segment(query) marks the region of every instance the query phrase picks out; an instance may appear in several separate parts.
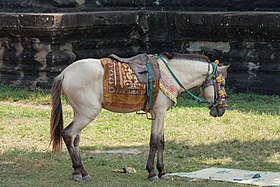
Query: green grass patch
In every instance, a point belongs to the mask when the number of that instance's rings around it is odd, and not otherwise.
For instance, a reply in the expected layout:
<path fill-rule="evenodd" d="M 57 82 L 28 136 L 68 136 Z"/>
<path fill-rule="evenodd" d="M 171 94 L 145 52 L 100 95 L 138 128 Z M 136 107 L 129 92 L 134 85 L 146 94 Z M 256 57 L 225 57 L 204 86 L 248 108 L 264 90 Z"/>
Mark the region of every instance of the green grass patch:
<path fill-rule="evenodd" d="M 241 186 L 243 185 L 209 181 L 193 181 L 188 179 L 175 177 L 155 182 L 148 182 L 145 167 L 148 155 L 149 142 L 151 123 L 144 115 L 137 115 L 133 113 L 125 114 L 113 113 L 103 110 L 96 120 L 84 129 L 81 138 L 81 156 L 86 169 L 92 177 L 92 181 L 77 183 L 70 180 L 72 170 L 70 158 L 64 146 L 63 152 L 57 155 L 52 154 L 49 145 L 50 92 L 38 92 L 1 85 L 0 90 L 0 182 L 1 186 L 130 186 L 212 186 L 216 187 L 223 186 Z M 200 105 L 185 95 L 180 96 L 178 106 L 174 107 L 167 113 L 165 121 L 165 166 L 167 172 L 187 172 L 210 167 L 223 167 L 252 170 L 279 171 L 280 165 L 279 147 L 280 143 L 280 120 L 279 113 L 280 99 L 278 95 L 266 96 L 249 93 L 230 94 L 228 110 L 222 118 L 212 118 L 207 107 Z M 138 154 L 120 154 L 100 153 L 96 150 L 107 151 L 116 149 L 136 149 L 142 151 Z M 64 99 L 63 105 L 65 126 L 72 121 L 73 112 Z M 117 169 L 128 166 L 134 167 L 138 172 L 134 174 L 124 174 L 112 172 Z"/>

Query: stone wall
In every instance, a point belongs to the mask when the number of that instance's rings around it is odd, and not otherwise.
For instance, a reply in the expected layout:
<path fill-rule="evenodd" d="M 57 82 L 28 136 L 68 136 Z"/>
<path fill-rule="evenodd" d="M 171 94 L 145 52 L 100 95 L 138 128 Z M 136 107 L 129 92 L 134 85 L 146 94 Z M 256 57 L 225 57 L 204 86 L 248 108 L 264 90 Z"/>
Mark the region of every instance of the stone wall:
<path fill-rule="evenodd" d="M 88 57 L 99 58 L 114 53 L 126 57 L 142 52 L 151 53 L 157 53 L 162 51 L 195 52 L 204 54 L 209 56 L 211 60 L 219 59 L 223 63 L 231 65 L 228 80 L 228 86 L 236 91 L 253 91 L 268 94 L 280 94 L 280 89 L 278 81 L 280 77 L 280 51 L 280 37 L 278 33 L 280 25 L 280 2 L 275 0 L 267 1 L 261 0 L 257 1 L 247 0 L 215 0 L 211 1 L 203 0 L 142 0 L 136 1 L 128 0 L 6 0 L 0 2 L 0 45 L 0 83 L 6 83 L 35 89 L 39 88 L 48 89 L 54 76 L 75 60 Z"/>
<path fill-rule="evenodd" d="M 28 12 L 51 13 L 58 12 L 73 12 L 107 10 L 135 10 L 139 9 L 143 10 L 184 11 L 280 11 L 280 2 L 277 0 L 210 0 L 212 1 L 206 0 L 0 0 L 0 12 Z"/>

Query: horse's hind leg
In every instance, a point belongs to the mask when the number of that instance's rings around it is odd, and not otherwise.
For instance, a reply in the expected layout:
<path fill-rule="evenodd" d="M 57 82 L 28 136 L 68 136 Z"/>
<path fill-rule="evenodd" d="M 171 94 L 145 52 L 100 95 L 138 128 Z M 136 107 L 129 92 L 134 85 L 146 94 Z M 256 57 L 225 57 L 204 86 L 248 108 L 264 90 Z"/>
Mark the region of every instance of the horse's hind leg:
<path fill-rule="evenodd" d="M 75 114 L 74 119 L 63 131 L 62 136 L 63 138 L 71 158 L 72 164 L 74 171 L 72 174 L 72 176 L 75 181 L 79 181 L 83 179 L 86 180 L 90 178 L 83 165 L 81 159 L 79 150 L 80 134 L 83 129 L 94 119 L 101 109 L 95 114 L 91 118 L 83 116 L 84 115 Z"/>
<path fill-rule="evenodd" d="M 83 164 L 82 164 L 78 146 L 79 143 L 80 133 L 73 133 L 73 126 L 75 126 L 75 124 L 73 120 L 63 131 L 62 135 L 66 146 L 71 158 L 72 164 L 72 166 L 74 170 L 73 174 L 72 172 L 73 179 L 77 181 L 82 180 L 83 174 L 84 172 L 84 176 L 88 175 L 87 174 L 84 170 Z"/>
<path fill-rule="evenodd" d="M 79 133 L 74 140 L 74 146 L 78 154 L 78 157 L 81 159 L 80 155 L 79 146 L 81 133 Z M 85 170 L 83 166 L 81 173 L 82 173 L 82 179 L 85 180 L 89 180 L 90 178 L 90 177 L 86 171 Z"/>

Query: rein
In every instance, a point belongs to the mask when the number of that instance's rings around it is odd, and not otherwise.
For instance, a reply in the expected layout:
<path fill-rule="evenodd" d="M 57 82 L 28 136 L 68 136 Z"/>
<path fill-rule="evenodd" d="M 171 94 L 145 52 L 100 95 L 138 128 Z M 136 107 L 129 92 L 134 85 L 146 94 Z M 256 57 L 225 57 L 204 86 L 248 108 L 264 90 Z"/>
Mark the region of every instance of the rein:
<path fill-rule="evenodd" d="M 185 88 L 173 72 L 170 68 L 167 63 L 162 56 L 158 55 L 159 54 L 154 54 L 154 56 L 158 58 L 162 61 L 163 61 L 169 71 L 175 80 L 179 85 L 182 88 L 191 96 L 197 100 L 201 103 L 212 104 L 213 106 L 214 102 L 210 102 L 194 94 L 190 91 Z M 213 71 L 207 79 L 207 80 L 211 80 L 214 77 L 216 69 L 217 69 L 217 65 L 215 64 L 213 64 L 213 69 L 214 67 Z"/>

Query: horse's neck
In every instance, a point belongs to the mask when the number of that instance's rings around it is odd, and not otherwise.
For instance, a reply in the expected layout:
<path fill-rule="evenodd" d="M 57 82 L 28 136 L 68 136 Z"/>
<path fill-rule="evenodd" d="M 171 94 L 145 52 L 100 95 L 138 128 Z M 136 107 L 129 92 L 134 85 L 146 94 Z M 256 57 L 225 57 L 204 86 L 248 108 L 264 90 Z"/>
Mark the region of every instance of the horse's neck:
<path fill-rule="evenodd" d="M 208 74 L 212 72 L 212 66 L 209 66 L 209 64 L 205 62 L 202 62 L 194 60 L 175 59 L 170 61 L 169 62 L 168 64 L 172 70 L 186 89 L 190 89 L 194 87 L 202 85 L 204 81 L 205 81 Z"/>

